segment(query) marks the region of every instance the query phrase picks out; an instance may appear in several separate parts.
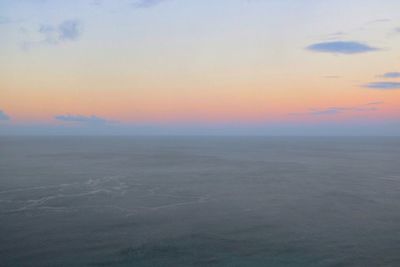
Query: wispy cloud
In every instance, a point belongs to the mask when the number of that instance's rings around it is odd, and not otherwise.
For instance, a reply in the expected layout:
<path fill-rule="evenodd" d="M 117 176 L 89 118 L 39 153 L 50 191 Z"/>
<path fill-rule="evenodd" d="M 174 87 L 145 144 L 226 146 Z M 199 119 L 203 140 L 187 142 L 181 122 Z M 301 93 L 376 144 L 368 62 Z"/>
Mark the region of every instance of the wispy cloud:
<path fill-rule="evenodd" d="M 346 110 L 346 108 L 338 107 L 330 107 L 328 108 L 319 110 L 317 109 L 310 109 L 312 110 L 308 113 L 311 115 L 334 115 L 342 112 Z"/>
<path fill-rule="evenodd" d="M 65 122 L 85 123 L 86 124 L 99 124 L 116 123 L 116 121 L 108 120 L 104 118 L 93 115 L 89 116 L 79 115 L 72 115 L 69 114 L 65 115 L 58 115 L 54 117 L 57 120 Z"/>
<path fill-rule="evenodd" d="M 81 35 L 82 31 L 82 25 L 80 21 L 75 19 L 65 20 L 58 24 L 53 25 L 49 24 L 44 24 L 40 26 L 36 33 L 37 37 L 33 39 L 34 38 L 29 38 L 29 40 L 24 41 L 21 46 L 24 50 L 29 49 L 36 46 L 45 45 L 43 44 L 52 45 L 57 45 L 78 40 Z"/>
<path fill-rule="evenodd" d="M 13 21 L 9 18 L 5 17 L 0 17 L 0 24 L 7 24 L 12 22 Z"/>
<path fill-rule="evenodd" d="M 377 24 L 382 24 L 389 23 L 393 20 L 386 18 L 380 18 L 382 19 L 377 19 L 368 21 L 362 24 L 358 27 L 344 31 L 336 31 L 322 37 L 322 39 L 327 41 L 330 40 L 339 40 L 358 32 L 364 32 L 368 30 L 373 26 Z"/>
<path fill-rule="evenodd" d="M 74 41 L 78 39 L 81 33 L 81 23 L 77 20 L 66 20 L 57 25 L 42 25 L 39 30 L 39 33 L 45 37 L 45 42 L 52 44 L 56 44 L 65 42 L 70 41 Z"/>
<path fill-rule="evenodd" d="M 4 111 L 0 110 L 0 121 L 5 121 L 10 120 L 10 118 Z"/>
<path fill-rule="evenodd" d="M 352 41 L 331 41 L 333 42 L 328 42 L 316 43 L 311 45 L 305 48 L 307 49 L 314 52 L 328 53 L 337 54 L 355 54 L 371 52 L 379 50 L 379 49 L 363 43 Z"/>
<path fill-rule="evenodd" d="M 326 36 L 323 37 L 323 39 L 327 41 L 329 40 L 333 41 L 334 40 L 342 39 L 347 35 L 349 35 L 345 32 L 341 31 L 339 31 L 331 33 Z"/>
<path fill-rule="evenodd" d="M 400 78 L 400 72 L 388 72 L 378 77 L 387 78 Z"/>
<path fill-rule="evenodd" d="M 363 87 L 370 88 L 370 89 L 385 90 L 396 90 L 400 89 L 400 82 L 385 82 L 379 81 L 381 82 L 373 82 L 363 85 Z"/>
<path fill-rule="evenodd" d="M 152 7 L 168 0 L 137 0 L 132 4 L 137 8 L 147 8 Z"/>
<path fill-rule="evenodd" d="M 384 104 L 384 102 L 382 101 L 373 101 L 375 102 L 370 102 L 364 105 L 366 106 L 379 105 Z"/>
<path fill-rule="evenodd" d="M 0 26 L 1 24 L 5 24 L 16 23 L 24 21 L 21 19 L 13 19 L 8 17 L 0 16 Z"/>
<path fill-rule="evenodd" d="M 103 4 L 103 0 L 93 0 L 89 3 L 92 5 L 97 6 L 101 6 Z"/>
<path fill-rule="evenodd" d="M 364 25 L 367 25 L 379 23 L 388 23 L 392 21 L 392 20 L 387 18 L 383 18 L 381 19 L 377 19 L 366 22 Z"/>
<path fill-rule="evenodd" d="M 370 102 L 362 105 L 350 107 L 330 107 L 322 109 L 318 109 L 312 108 L 307 112 L 299 113 L 291 113 L 288 115 L 297 115 L 295 116 L 302 115 L 322 116 L 327 115 L 335 115 L 347 112 L 360 112 L 375 111 L 379 109 L 379 105 L 383 104 L 383 102 L 381 101 L 373 101 L 375 102 Z"/>

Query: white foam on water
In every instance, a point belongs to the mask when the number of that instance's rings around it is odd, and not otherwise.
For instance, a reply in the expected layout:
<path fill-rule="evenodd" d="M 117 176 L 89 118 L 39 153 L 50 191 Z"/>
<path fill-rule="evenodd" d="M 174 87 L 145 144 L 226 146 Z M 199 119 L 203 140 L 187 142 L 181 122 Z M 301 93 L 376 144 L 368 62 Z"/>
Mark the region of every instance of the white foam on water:
<path fill-rule="evenodd" d="M 380 177 L 377 179 L 389 181 L 400 182 L 400 176 L 392 175 L 387 176 Z"/>
<path fill-rule="evenodd" d="M 118 211 L 128 216 L 134 215 L 140 212 L 156 211 L 171 208 L 175 208 L 183 206 L 200 204 L 209 201 L 210 197 L 206 196 L 181 195 L 167 192 L 162 194 L 163 188 L 159 186 L 148 187 L 150 186 L 139 183 L 129 184 L 123 181 L 124 176 L 108 176 L 95 179 L 92 178 L 82 182 L 66 183 L 58 185 L 30 187 L 4 191 L 1 191 L 0 194 L 6 195 L 14 197 L 21 193 L 29 191 L 50 191 L 48 196 L 24 200 L 1 198 L 0 202 L 8 204 L 17 204 L 21 207 L 3 208 L 0 212 L 13 213 L 30 211 L 35 210 L 41 210 L 49 212 L 76 212 L 84 209 L 99 210 L 109 209 Z M 151 197 L 172 198 L 181 201 L 174 201 L 174 203 L 167 204 L 154 207 L 138 206 L 130 208 L 123 207 L 116 205 L 95 205 L 87 204 L 79 206 L 52 206 L 49 202 L 61 199 L 68 199 L 83 198 L 95 195 L 106 194 L 114 196 L 123 197 L 131 190 L 137 190 L 141 187 L 147 187 L 139 191 L 145 194 L 138 197 Z M 74 190 L 78 189 L 84 192 L 74 193 L 64 193 L 68 190 Z"/>
<path fill-rule="evenodd" d="M 60 207 L 46 206 L 45 204 L 52 200 L 63 198 L 76 198 L 99 194 L 117 194 L 121 195 L 125 194 L 129 187 L 126 183 L 120 181 L 121 176 L 112 176 L 96 179 L 92 179 L 79 183 L 79 182 L 59 184 L 60 185 L 40 186 L 0 191 L 0 195 L 9 195 L 0 199 L 0 202 L 14 204 L 16 203 L 24 205 L 17 209 L 3 209 L 3 211 L 10 212 L 18 212 L 35 209 L 44 209 L 54 211 L 70 210 L 72 207 Z M 13 199 L 9 199 L 10 197 L 18 197 L 18 193 L 24 193 L 30 191 L 52 191 L 53 194 L 47 196 L 34 199 L 23 200 Z M 77 188 L 86 190 L 86 192 L 78 193 L 58 193 L 67 189 L 75 189 Z"/>

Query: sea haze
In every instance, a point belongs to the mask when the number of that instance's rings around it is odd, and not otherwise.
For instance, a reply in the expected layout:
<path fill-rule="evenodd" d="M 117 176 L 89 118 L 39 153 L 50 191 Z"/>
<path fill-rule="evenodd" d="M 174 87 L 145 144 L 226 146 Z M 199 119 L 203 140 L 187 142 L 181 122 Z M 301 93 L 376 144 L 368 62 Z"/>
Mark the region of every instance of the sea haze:
<path fill-rule="evenodd" d="M 225 137 L 0 137 L 0 266 L 277 266 L 400 266 L 400 138 L 379 137 L 307 137 L 301 138 Z"/>

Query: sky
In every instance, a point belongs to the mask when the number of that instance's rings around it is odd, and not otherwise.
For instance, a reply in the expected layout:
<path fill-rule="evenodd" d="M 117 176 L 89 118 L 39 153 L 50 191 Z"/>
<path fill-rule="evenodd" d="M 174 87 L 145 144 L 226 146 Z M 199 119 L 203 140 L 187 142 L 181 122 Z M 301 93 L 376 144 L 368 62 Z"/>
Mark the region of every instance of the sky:
<path fill-rule="evenodd" d="M 101 134 L 156 135 L 161 134 L 278 135 L 400 135 L 400 12 L 400 1 L 394 0 L 147 0 L 0 0 L 0 135 L 43 134 Z"/>

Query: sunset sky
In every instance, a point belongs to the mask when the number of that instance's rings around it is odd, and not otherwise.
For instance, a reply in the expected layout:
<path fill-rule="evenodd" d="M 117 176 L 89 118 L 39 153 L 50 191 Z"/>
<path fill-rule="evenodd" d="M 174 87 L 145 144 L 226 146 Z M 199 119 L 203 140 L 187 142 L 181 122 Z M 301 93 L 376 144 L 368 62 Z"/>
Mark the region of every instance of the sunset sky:
<path fill-rule="evenodd" d="M 18 0 L 0 0 L 0 134 L 257 134 L 284 135 L 355 134 L 400 135 L 400 1 L 396 0 L 179 0 Z"/>

